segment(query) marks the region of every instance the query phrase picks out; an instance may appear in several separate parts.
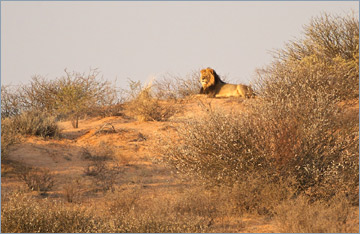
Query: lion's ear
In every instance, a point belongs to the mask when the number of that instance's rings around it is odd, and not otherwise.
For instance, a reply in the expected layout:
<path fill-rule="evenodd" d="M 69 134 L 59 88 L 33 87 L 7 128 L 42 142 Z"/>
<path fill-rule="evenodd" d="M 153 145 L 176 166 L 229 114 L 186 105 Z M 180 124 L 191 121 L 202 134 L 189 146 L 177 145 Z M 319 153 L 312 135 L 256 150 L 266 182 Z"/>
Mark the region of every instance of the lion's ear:
<path fill-rule="evenodd" d="M 214 74 L 214 70 L 212 68 L 208 67 L 206 70 L 213 75 Z"/>

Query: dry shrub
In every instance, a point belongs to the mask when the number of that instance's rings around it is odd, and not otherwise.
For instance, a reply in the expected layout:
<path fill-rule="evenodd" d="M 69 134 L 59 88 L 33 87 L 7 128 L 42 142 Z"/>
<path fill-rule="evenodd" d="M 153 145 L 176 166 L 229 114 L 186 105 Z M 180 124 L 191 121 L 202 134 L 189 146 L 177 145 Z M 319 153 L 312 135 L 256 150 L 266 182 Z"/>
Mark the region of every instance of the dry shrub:
<path fill-rule="evenodd" d="M 67 205 L 57 201 L 51 201 L 46 199 L 38 200 L 30 198 L 23 194 L 19 193 L 15 193 L 10 196 L 8 201 L 2 202 L 1 217 L 1 228 L 2 232 L 9 233 L 17 232 L 32 233 L 38 232 L 43 233 L 69 233 L 110 232 L 104 221 L 96 217 L 91 210 L 77 206 L 67 206 Z"/>
<path fill-rule="evenodd" d="M 83 154 L 83 158 L 90 161 L 90 163 L 84 167 L 84 174 L 91 177 L 93 181 L 94 191 L 103 191 L 105 192 L 110 190 L 114 190 L 115 183 L 118 176 L 123 170 L 120 166 L 111 164 L 115 158 L 117 154 L 114 145 L 108 142 L 101 142 L 97 145 L 93 146 L 89 146 L 85 148 Z"/>
<path fill-rule="evenodd" d="M 1 120 L 1 159 L 5 159 L 6 155 L 7 157 L 9 147 L 15 143 L 19 140 L 18 134 L 14 128 L 12 126 L 12 121 L 10 118 L 6 118 Z"/>
<path fill-rule="evenodd" d="M 100 161 L 96 162 L 93 162 L 87 165 L 84 170 L 84 174 L 88 176 L 98 176 L 102 174 L 106 171 L 108 170 L 108 169 L 104 161 Z"/>
<path fill-rule="evenodd" d="M 79 119 L 87 114 L 93 115 L 95 114 L 105 116 L 118 111 L 120 106 L 115 105 L 119 103 L 118 97 L 118 93 L 110 82 L 99 79 L 100 72 L 96 69 L 92 69 L 87 73 L 69 72 L 65 70 L 66 75 L 52 80 L 47 80 L 40 76 L 34 76 L 28 85 L 23 85 L 16 90 L 12 90 L 6 86 L 2 86 L 2 111 L 3 117 L 10 117 L 18 115 L 26 111 L 33 112 L 43 112 L 57 117 L 57 119 L 71 119 L 74 127 L 77 128 Z"/>
<path fill-rule="evenodd" d="M 276 208 L 278 204 L 289 199 L 294 193 L 294 189 L 290 179 L 285 181 L 281 179 L 273 180 L 263 176 L 253 175 L 252 176 L 243 181 L 236 183 L 233 187 L 229 189 L 227 193 L 233 206 L 234 212 L 242 214 L 247 213 L 253 214 L 264 215 L 268 217 L 273 217 L 276 213 Z"/>
<path fill-rule="evenodd" d="M 189 96 L 194 95 L 199 93 L 201 86 L 199 79 L 199 71 L 193 71 L 192 73 L 188 74 L 184 77 L 182 77 L 170 74 L 165 75 L 159 79 L 155 80 L 153 86 L 154 92 L 156 97 L 163 100 L 171 100 L 182 99 Z"/>
<path fill-rule="evenodd" d="M 163 153 L 167 161 L 178 170 L 216 184 L 230 184 L 246 180 L 254 175 L 264 177 L 268 181 L 291 178 L 296 180 L 294 186 L 296 194 L 305 192 L 315 199 L 329 199 L 340 191 L 347 193 L 356 205 L 358 194 L 358 174 L 359 130 L 357 114 L 345 116 L 344 107 L 339 106 L 339 101 L 350 99 L 358 95 L 358 39 L 358 19 L 351 17 L 334 17 L 325 15 L 314 19 L 309 26 L 305 27 L 306 36 L 304 40 L 290 43 L 280 52 L 280 57 L 269 66 L 259 72 L 257 90 L 260 96 L 256 100 L 243 103 L 245 111 L 239 114 L 226 114 L 221 111 L 208 111 L 208 115 L 186 121 L 179 129 L 179 141 L 171 142 L 165 141 Z M 345 85 L 349 81 L 352 85 Z"/>
<path fill-rule="evenodd" d="M 347 117 L 346 113 L 347 107 L 339 105 L 340 101 L 358 98 L 359 68 L 359 20 L 354 16 L 338 16 L 323 14 L 322 16 L 313 18 L 309 25 L 304 27 L 305 33 L 305 39 L 289 42 L 285 49 L 278 51 L 278 57 L 266 68 L 258 72 L 258 91 L 264 103 L 260 108 L 255 108 L 255 117 L 261 119 L 267 126 L 265 145 L 277 162 L 277 168 L 281 173 L 295 176 L 298 182 L 298 192 L 305 191 L 314 199 L 329 199 L 340 191 L 347 193 L 354 204 L 358 204 L 359 136 L 358 113 Z"/>
<path fill-rule="evenodd" d="M 83 150 L 82 156 L 83 158 L 84 159 L 96 162 L 101 161 L 106 161 L 114 159 L 114 157 L 116 153 L 114 146 L 109 142 L 105 141 L 101 141 L 96 145 L 92 145 L 86 146 Z"/>
<path fill-rule="evenodd" d="M 10 86 L 6 86 L 2 85 L 1 88 L 1 118 L 3 119 L 9 117 L 15 116 L 21 113 L 22 110 L 24 106 L 21 97 L 19 90 Z"/>
<path fill-rule="evenodd" d="M 153 95 L 151 86 L 143 87 L 140 82 L 135 82 L 130 80 L 129 83 L 130 88 L 129 93 L 129 101 L 125 103 L 125 107 L 127 114 L 135 118 L 140 121 L 166 121 L 177 112 L 176 107 L 175 109 L 174 103 L 164 102 L 160 100 Z"/>
<path fill-rule="evenodd" d="M 296 41 L 291 41 L 286 44 L 285 48 L 274 53 L 274 61 L 271 65 L 264 69 L 259 71 L 259 75 L 261 91 L 262 96 L 271 98 L 274 94 L 278 95 L 281 90 L 283 98 L 309 94 L 303 98 L 311 96 L 312 91 L 318 90 L 323 93 L 326 93 L 333 98 L 344 100 L 358 98 L 359 94 L 359 20 L 354 13 L 346 16 L 342 16 L 323 14 L 319 17 L 314 17 L 309 24 L 304 26 L 304 38 Z"/>
<path fill-rule="evenodd" d="M 295 199 L 287 200 L 280 204 L 276 209 L 276 220 L 283 232 L 292 233 L 358 233 L 359 229 L 358 217 L 354 217 L 355 209 L 349 204 L 348 200 L 341 195 L 338 195 L 326 203 L 319 201 L 313 203 L 309 202 L 308 198 L 304 196 L 300 196 Z"/>
<path fill-rule="evenodd" d="M 58 126 L 54 117 L 44 112 L 36 111 L 29 112 L 25 112 L 10 119 L 4 122 L 10 126 L 4 128 L 7 130 L 14 131 L 19 134 L 24 135 L 31 135 L 45 137 L 60 137 L 60 130 Z M 4 132 L 4 134 L 13 134 L 10 132 Z"/>
<path fill-rule="evenodd" d="M 71 203 L 74 202 L 80 202 L 84 192 L 85 192 L 84 188 L 83 187 L 82 182 L 80 179 L 76 179 L 74 180 L 68 181 L 67 183 L 64 187 L 64 193 L 66 201 Z"/>
<path fill-rule="evenodd" d="M 93 182 L 92 186 L 92 190 L 95 192 L 101 191 L 104 192 L 110 191 L 114 191 L 114 187 L 118 176 L 122 171 L 119 167 L 115 166 L 111 166 L 102 161 L 98 162 L 94 162 L 86 166 L 84 171 L 85 175 L 90 176 Z"/>
<path fill-rule="evenodd" d="M 32 169 L 30 168 L 25 168 L 19 175 L 19 177 L 22 181 L 26 183 L 26 184 L 30 190 L 36 191 L 42 195 L 46 195 L 48 191 L 52 191 L 51 190 L 55 184 L 55 179 L 53 174 L 47 169 L 36 168 Z"/>
<path fill-rule="evenodd" d="M 89 145 L 87 146 L 83 149 L 82 158 L 94 162 L 94 163 L 103 161 L 105 164 L 106 160 L 111 162 L 115 161 L 121 164 L 127 164 L 133 159 L 129 156 L 126 156 L 122 154 L 121 150 L 110 141 L 101 141 L 94 145 Z M 139 133 L 139 137 L 143 137 L 141 133 Z M 119 129 L 118 131 L 127 131 L 125 130 Z"/>
<path fill-rule="evenodd" d="M 251 128 L 248 120 L 243 116 L 222 113 L 221 111 L 215 110 L 210 110 L 206 116 L 197 118 L 185 120 L 182 125 L 178 128 L 178 138 L 181 144 L 175 140 L 167 138 L 161 140 L 163 143 L 160 151 L 164 156 L 164 160 L 178 170 L 183 173 L 203 179 L 213 184 L 232 184 L 245 179 L 249 174 L 256 173 L 266 173 L 272 167 L 269 167 L 270 162 L 266 155 L 259 153 L 263 151 L 262 146 L 258 144 L 259 140 L 263 135 L 261 132 Z"/>
<path fill-rule="evenodd" d="M 116 93 L 109 81 L 104 81 L 98 78 L 100 72 L 96 69 L 92 69 L 88 74 L 73 72 L 71 73 L 66 71 L 66 77 L 59 78 L 53 83 L 58 87 L 55 94 L 54 107 L 57 113 L 70 117 L 74 121 L 73 127 L 78 128 L 78 121 L 80 117 L 88 112 L 92 112 L 92 109 L 99 110 L 99 107 L 103 108 L 104 112 L 116 101 Z"/>
<path fill-rule="evenodd" d="M 275 182 L 279 180 L 295 179 L 297 183 L 292 183 L 296 194 L 306 192 L 315 199 L 329 199 L 340 191 L 348 193 L 356 205 L 358 193 L 358 128 L 355 119 L 351 127 L 341 125 L 341 114 L 335 105 L 319 101 L 314 104 L 308 99 L 309 105 L 301 105 L 302 111 L 291 106 L 287 107 L 278 102 L 270 103 L 263 100 L 246 105 L 248 111 L 236 115 L 222 113 L 218 111 L 211 111 L 205 116 L 185 121 L 183 125 L 178 128 L 178 140 L 164 139 L 160 152 L 164 155 L 164 159 L 178 171 L 190 176 L 202 179 L 212 184 L 226 184 L 231 185 L 238 182 L 250 183 L 249 178 L 257 177 L 262 179 L 257 182 Z"/>

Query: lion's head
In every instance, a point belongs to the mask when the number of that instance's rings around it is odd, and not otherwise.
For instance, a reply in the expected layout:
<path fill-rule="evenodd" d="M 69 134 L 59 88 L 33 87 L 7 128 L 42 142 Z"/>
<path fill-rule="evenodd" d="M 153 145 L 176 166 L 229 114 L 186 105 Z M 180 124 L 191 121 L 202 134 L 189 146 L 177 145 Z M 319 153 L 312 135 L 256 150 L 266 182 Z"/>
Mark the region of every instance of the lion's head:
<path fill-rule="evenodd" d="M 199 72 L 201 72 L 200 81 L 203 88 L 205 90 L 212 86 L 220 82 L 223 83 L 220 78 L 213 69 L 209 68 L 205 68 L 207 69 L 203 69 Z"/>

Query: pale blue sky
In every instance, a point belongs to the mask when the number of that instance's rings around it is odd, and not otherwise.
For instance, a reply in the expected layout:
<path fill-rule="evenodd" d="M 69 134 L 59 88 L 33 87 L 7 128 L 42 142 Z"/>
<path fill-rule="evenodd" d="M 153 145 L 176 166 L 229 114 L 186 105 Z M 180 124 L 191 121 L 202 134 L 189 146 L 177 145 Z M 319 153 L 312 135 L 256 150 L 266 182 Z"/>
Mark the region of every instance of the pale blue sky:
<path fill-rule="evenodd" d="M 226 75 L 229 81 L 249 83 L 253 76 L 254 70 L 271 62 L 270 50 L 283 47 L 285 42 L 300 37 L 303 25 L 309 23 L 312 16 L 318 16 L 321 12 L 346 14 L 353 10 L 358 14 L 359 5 L 357 1 L 302 2 L 298 1 L 292 2 L 233 2 L 191 2 L 187 1 L 163 2 L 85 2 L 18 2 L 1 1 L 1 74 L 2 84 L 16 84 L 28 82 L 33 75 L 41 75 L 50 79 L 64 75 L 65 67 L 70 71 L 87 72 L 91 68 L 99 68 L 106 80 L 126 80 L 130 78 L 134 80 L 148 81 L 153 77 L 158 77 L 165 73 L 184 75 L 201 68 L 212 67 L 221 75 Z"/>

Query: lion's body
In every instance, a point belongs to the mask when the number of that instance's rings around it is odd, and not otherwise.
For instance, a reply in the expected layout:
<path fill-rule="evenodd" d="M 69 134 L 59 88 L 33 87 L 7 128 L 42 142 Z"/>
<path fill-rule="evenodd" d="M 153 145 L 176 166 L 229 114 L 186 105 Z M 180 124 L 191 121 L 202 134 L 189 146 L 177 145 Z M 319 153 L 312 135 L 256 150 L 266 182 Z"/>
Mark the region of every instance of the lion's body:
<path fill-rule="evenodd" d="M 206 94 L 210 97 L 237 97 L 250 98 L 254 96 L 254 93 L 251 87 L 245 85 L 239 84 L 238 85 L 232 84 L 228 84 L 222 81 L 220 78 L 213 69 L 209 68 L 201 70 L 201 74 L 200 81 L 202 85 L 202 87 L 200 91 L 200 94 Z"/>

